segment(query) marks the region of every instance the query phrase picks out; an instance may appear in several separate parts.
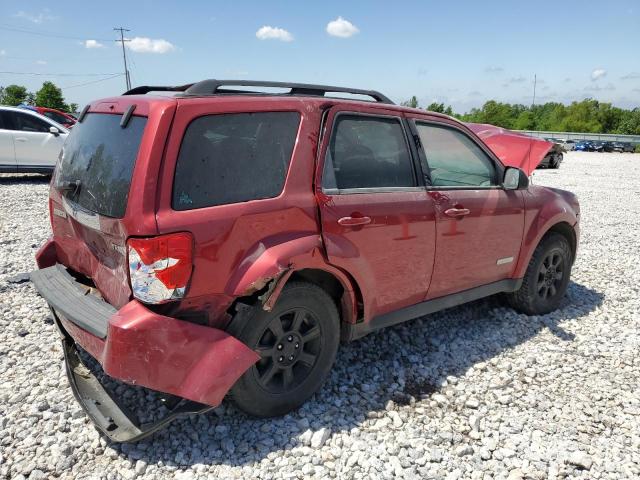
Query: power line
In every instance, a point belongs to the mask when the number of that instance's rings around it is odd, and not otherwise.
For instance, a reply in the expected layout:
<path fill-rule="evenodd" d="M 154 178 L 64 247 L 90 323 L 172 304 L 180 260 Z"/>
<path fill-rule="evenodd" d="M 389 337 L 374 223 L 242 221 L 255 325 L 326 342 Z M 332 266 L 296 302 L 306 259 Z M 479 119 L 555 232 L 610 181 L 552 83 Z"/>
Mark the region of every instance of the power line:
<path fill-rule="evenodd" d="M 36 31 L 28 29 L 20 28 L 9 25 L 4 24 L 0 24 L 0 29 L 5 30 L 22 33 L 40 36 L 55 38 L 75 40 L 79 40 L 83 41 L 90 38 L 99 41 L 111 42 L 113 39 L 100 38 L 96 38 L 91 36 L 81 37 L 71 36 L 62 34 L 58 34 L 51 32 L 40 31 Z"/>
<path fill-rule="evenodd" d="M 101 82 L 105 81 L 125 75 L 121 73 L 119 73 L 119 74 L 115 74 L 109 77 L 97 80 L 95 80 L 79 84 L 72 85 L 60 87 L 60 88 L 64 90 L 83 86 Z"/>
<path fill-rule="evenodd" d="M 76 76 L 83 77 L 100 76 L 119 75 L 123 75 L 120 73 L 116 74 L 112 73 L 51 73 L 29 72 L 3 71 L 0 71 L 0 74 L 17 75 L 24 75 L 47 76 Z"/>
<path fill-rule="evenodd" d="M 120 27 L 114 27 L 113 30 L 120 32 L 120 38 L 122 49 L 123 58 L 124 64 L 124 72 L 127 91 L 131 90 L 131 85 L 129 73 L 127 65 L 126 52 L 125 45 L 125 41 L 131 41 L 124 38 L 124 31 L 128 32 L 131 30 Z"/>

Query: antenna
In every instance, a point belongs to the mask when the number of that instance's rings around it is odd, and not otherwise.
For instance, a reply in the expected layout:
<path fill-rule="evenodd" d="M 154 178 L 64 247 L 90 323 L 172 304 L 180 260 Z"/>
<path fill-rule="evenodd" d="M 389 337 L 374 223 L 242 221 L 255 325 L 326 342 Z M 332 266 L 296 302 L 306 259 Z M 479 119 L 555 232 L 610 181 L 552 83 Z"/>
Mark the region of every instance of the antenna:
<path fill-rule="evenodd" d="M 128 67 L 127 66 L 126 52 L 124 42 L 130 40 L 124 38 L 124 32 L 128 32 L 131 30 L 121 27 L 114 27 L 113 30 L 115 31 L 119 31 L 120 33 L 123 57 L 124 65 L 124 72 L 126 84 L 127 91 L 131 89 L 131 85 Z"/>
<path fill-rule="evenodd" d="M 533 96 L 532 100 L 531 109 L 532 116 L 534 115 L 534 111 L 536 95 L 537 78 L 537 74 L 534 74 Z M 533 144 L 533 137 L 534 136 L 530 135 L 531 139 L 530 139 L 527 162 L 529 168 L 531 178 L 533 178 L 533 172 L 531 169 L 531 164 L 530 157 Z"/>

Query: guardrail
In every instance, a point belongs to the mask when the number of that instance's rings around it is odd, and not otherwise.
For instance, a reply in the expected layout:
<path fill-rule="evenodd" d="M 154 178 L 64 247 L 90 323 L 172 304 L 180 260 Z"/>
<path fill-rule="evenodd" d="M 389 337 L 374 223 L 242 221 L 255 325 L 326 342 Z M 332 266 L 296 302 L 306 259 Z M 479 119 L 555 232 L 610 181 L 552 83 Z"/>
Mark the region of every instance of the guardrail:
<path fill-rule="evenodd" d="M 565 140 L 587 140 L 600 141 L 623 142 L 629 142 L 635 144 L 640 144 L 640 135 L 605 134 L 595 133 L 564 132 L 542 131 L 517 130 L 517 132 L 539 138 L 555 138 Z"/>

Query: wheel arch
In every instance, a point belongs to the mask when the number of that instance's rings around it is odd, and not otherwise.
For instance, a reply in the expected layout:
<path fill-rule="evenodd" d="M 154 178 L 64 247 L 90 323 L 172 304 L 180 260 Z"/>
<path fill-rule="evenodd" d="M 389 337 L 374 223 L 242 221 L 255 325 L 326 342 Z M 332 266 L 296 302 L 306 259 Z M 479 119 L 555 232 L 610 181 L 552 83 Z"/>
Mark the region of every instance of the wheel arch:
<path fill-rule="evenodd" d="M 575 228 L 570 222 L 568 218 L 558 218 L 553 221 L 548 222 L 546 226 L 538 232 L 533 241 L 526 242 L 523 247 L 514 275 L 515 278 L 522 278 L 525 274 L 527 268 L 536 248 L 543 240 L 547 236 L 551 233 L 558 233 L 563 236 L 568 240 L 571 249 L 572 257 L 572 264 L 575 260 L 577 248 L 578 238 Z"/>
<path fill-rule="evenodd" d="M 569 223 L 565 221 L 561 221 L 551 226 L 541 237 L 540 241 L 544 240 L 550 233 L 558 233 L 566 238 L 569 243 L 571 249 L 572 257 L 572 264 L 575 260 L 577 247 L 577 237 L 576 233 L 574 229 Z"/>

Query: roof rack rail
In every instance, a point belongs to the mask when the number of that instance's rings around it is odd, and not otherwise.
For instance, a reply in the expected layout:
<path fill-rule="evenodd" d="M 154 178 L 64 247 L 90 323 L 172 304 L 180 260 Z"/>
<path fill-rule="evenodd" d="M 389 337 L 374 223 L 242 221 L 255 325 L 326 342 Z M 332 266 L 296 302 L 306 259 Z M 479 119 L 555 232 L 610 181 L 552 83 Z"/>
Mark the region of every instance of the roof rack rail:
<path fill-rule="evenodd" d="M 226 87 L 261 87 L 290 89 L 285 95 L 324 96 L 328 93 L 345 93 L 349 94 L 367 96 L 380 103 L 393 104 L 394 102 L 378 91 L 348 88 L 335 86 L 282 82 L 242 80 L 227 80 L 209 79 L 195 83 L 176 87 L 158 86 L 143 86 L 132 89 L 123 94 L 127 95 L 144 94 L 154 91 L 161 91 L 180 92 L 185 96 L 200 96 L 222 94 L 256 94 L 279 95 L 269 93 L 235 89 Z"/>
<path fill-rule="evenodd" d="M 150 92 L 184 92 L 194 84 L 187 84 L 180 86 L 139 86 L 129 90 L 123 93 L 123 95 L 141 95 L 146 94 Z"/>

